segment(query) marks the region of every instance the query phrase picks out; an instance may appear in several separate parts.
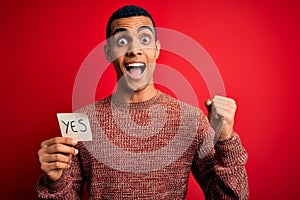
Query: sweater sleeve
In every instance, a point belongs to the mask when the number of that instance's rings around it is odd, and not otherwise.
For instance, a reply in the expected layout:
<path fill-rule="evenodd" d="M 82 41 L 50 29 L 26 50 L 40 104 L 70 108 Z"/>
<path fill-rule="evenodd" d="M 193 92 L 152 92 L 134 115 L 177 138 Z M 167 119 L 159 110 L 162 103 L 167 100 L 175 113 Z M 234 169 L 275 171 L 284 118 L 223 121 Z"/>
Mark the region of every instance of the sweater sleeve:
<path fill-rule="evenodd" d="M 206 132 L 206 137 L 201 143 L 197 152 L 194 157 L 192 168 L 192 172 L 196 180 L 202 189 L 206 199 L 248 199 L 248 181 L 245 166 L 247 158 L 247 154 L 241 143 L 240 139 L 237 133 L 233 133 L 231 137 L 223 141 L 218 141 L 214 146 L 214 138 L 215 132 L 210 126 Z"/>
<path fill-rule="evenodd" d="M 38 198 L 41 199 L 53 199 L 57 200 L 72 199 L 76 200 L 77 199 L 81 199 L 82 193 L 83 193 L 84 177 L 82 174 L 82 171 L 80 167 L 79 159 L 78 154 L 77 156 L 73 156 L 71 164 L 69 168 L 63 172 L 62 176 L 57 180 L 53 181 L 49 179 L 43 174 L 40 178 L 37 184 L 37 188 Z"/>

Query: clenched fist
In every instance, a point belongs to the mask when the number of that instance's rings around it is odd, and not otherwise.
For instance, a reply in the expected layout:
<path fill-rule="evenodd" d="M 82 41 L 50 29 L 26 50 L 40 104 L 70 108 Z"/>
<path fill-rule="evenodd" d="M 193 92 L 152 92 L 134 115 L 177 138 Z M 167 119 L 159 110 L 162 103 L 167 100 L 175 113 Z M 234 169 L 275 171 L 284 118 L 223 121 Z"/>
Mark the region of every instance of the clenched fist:
<path fill-rule="evenodd" d="M 224 140 L 228 138 L 229 138 L 233 131 L 234 120 L 236 109 L 237 108 L 235 100 L 234 100 L 230 98 L 219 96 L 214 96 L 212 100 L 207 100 L 205 103 L 206 108 L 207 106 L 208 112 L 208 118 L 212 127 L 216 132 L 216 133 L 219 137 L 219 140 Z"/>

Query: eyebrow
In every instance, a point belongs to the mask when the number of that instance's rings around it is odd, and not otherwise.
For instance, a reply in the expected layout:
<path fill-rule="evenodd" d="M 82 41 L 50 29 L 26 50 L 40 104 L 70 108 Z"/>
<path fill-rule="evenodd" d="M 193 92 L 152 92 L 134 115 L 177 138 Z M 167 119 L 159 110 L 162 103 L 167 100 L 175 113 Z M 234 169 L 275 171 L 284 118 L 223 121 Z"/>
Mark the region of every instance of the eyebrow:
<path fill-rule="evenodd" d="M 118 33 L 119 32 L 125 32 L 129 31 L 125 28 L 118 28 L 114 30 L 112 35 L 114 35 Z"/>
<path fill-rule="evenodd" d="M 138 32 L 143 31 L 141 30 L 147 29 L 151 31 L 153 34 L 153 29 L 152 31 L 151 27 L 147 26 L 142 26 L 138 28 Z"/>
<path fill-rule="evenodd" d="M 114 35 L 120 32 L 128 32 L 128 29 L 124 28 L 118 28 L 114 30 L 112 35 Z M 140 32 L 145 29 L 147 29 L 151 31 L 153 34 L 153 30 L 148 26 L 142 26 L 138 28 L 137 31 Z"/>

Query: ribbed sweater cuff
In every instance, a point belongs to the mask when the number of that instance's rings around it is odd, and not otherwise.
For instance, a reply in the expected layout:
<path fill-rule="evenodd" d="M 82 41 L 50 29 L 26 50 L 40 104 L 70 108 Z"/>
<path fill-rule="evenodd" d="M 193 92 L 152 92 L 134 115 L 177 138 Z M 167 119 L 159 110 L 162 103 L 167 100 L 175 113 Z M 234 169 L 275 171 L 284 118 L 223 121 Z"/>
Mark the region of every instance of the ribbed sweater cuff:
<path fill-rule="evenodd" d="M 218 141 L 215 146 L 216 154 L 215 156 L 216 164 L 221 165 L 225 167 L 231 166 L 235 166 L 244 165 L 246 162 L 247 158 L 247 154 L 241 143 L 240 139 L 237 133 L 234 132 L 231 137 L 227 139 L 222 141 Z"/>
<path fill-rule="evenodd" d="M 63 173 L 61 177 L 59 179 L 55 180 L 56 181 L 51 180 L 44 175 L 44 183 L 47 188 L 48 188 L 50 193 L 56 193 L 62 190 L 67 186 L 66 180 L 65 178 L 65 174 Z"/>

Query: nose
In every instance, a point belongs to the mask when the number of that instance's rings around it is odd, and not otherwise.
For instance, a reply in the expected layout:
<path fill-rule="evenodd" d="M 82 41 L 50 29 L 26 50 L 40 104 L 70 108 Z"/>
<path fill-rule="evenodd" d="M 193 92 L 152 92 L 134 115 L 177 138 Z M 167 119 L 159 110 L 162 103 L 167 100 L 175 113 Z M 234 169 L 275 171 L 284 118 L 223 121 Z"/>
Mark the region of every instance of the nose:
<path fill-rule="evenodd" d="M 132 40 L 134 41 L 131 42 L 131 46 L 130 44 L 128 51 L 126 52 L 126 56 L 132 57 L 140 55 L 142 55 L 142 51 L 140 46 L 137 41 Z"/>

